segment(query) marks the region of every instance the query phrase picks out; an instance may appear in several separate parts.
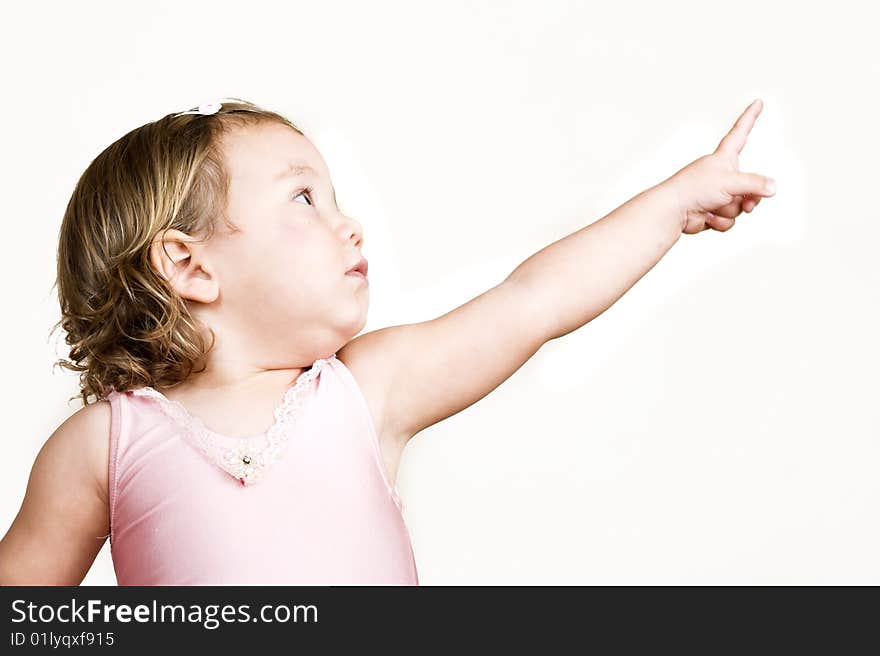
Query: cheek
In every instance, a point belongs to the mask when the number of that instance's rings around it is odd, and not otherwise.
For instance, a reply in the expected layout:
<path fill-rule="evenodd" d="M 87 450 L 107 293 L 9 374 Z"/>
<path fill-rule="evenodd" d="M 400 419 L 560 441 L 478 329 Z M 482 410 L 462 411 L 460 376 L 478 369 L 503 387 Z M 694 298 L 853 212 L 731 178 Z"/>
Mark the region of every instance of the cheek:
<path fill-rule="evenodd" d="M 299 243 L 304 243 L 311 240 L 314 229 L 306 220 L 292 217 L 279 217 L 263 234 L 263 239 L 267 241 L 283 243 L 289 245 L 293 245 Z"/>
<path fill-rule="evenodd" d="M 310 287 L 324 289 L 336 279 L 343 276 L 344 263 L 340 259 L 340 246 L 335 242 L 332 234 L 325 228 L 300 222 L 292 222 L 280 227 L 264 246 L 267 252 L 273 253 L 266 264 L 275 270 L 276 277 L 281 276 L 288 282 L 294 280 L 305 284 Z"/>
<path fill-rule="evenodd" d="M 268 258 L 274 260 L 274 264 L 281 262 L 307 261 L 319 243 L 315 228 L 301 221 L 292 220 L 285 222 L 280 222 L 272 230 L 267 230 L 261 235 L 259 248 L 267 254 Z"/>

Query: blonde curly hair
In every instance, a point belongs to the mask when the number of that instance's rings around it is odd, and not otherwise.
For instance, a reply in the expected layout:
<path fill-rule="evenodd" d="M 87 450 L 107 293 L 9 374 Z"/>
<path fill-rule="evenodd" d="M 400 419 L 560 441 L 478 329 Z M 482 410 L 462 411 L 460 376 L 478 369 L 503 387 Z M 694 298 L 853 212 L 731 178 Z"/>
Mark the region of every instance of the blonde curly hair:
<path fill-rule="evenodd" d="M 235 128 L 275 121 L 305 134 L 287 118 L 244 100 L 232 98 L 216 114 L 169 115 L 130 131 L 99 154 L 81 175 L 65 210 L 59 235 L 56 285 L 62 318 L 49 333 L 63 327 L 70 360 L 60 359 L 54 364 L 79 373 L 79 395 L 84 405 L 102 399 L 113 389 L 121 392 L 141 386 L 170 387 L 184 381 L 214 345 L 215 333 L 209 328 L 212 343 L 207 346 L 202 329 L 164 277 L 150 265 L 149 250 L 154 238 L 167 229 L 177 229 L 203 242 L 211 238 L 219 220 L 232 232 L 240 230 L 225 215 L 229 180 L 220 146 L 222 136 Z"/>

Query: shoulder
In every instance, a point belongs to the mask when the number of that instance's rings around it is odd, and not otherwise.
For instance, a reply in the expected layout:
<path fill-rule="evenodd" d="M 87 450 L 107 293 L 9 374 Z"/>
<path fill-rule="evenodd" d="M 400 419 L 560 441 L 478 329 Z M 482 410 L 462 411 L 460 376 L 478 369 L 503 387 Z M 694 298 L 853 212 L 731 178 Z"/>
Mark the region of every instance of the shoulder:
<path fill-rule="evenodd" d="M 110 449 L 111 405 L 109 400 L 103 399 L 77 410 L 60 424 L 45 442 L 40 454 L 47 461 L 45 469 L 69 484 L 73 480 L 94 489 L 102 499 L 107 500 L 107 469 Z"/>
<path fill-rule="evenodd" d="M 58 426 L 44 442 L 33 464 L 20 509 L 0 544 L 0 585 L 79 585 L 83 579 L 109 534 L 110 526 L 106 481 L 96 470 L 98 457 L 107 450 L 110 418 L 109 403 L 102 400 L 76 411 Z"/>
<path fill-rule="evenodd" d="M 388 417 L 389 392 L 393 375 L 394 349 L 394 333 L 388 329 L 381 329 L 361 335 L 345 344 L 336 354 L 337 359 L 348 368 L 361 390 L 373 417 L 377 435 L 382 442 L 387 438 L 399 438 L 389 434 Z"/>

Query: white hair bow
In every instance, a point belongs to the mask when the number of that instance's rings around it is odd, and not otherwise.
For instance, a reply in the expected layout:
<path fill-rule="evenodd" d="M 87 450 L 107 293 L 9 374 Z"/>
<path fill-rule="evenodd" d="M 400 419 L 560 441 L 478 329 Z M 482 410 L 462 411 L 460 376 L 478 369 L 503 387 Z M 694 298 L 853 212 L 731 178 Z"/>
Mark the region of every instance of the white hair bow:
<path fill-rule="evenodd" d="M 217 113 L 221 109 L 222 103 L 222 99 L 218 99 L 200 104 L 197 108 L 178 113 L 174 115 L 175 117 L 188 114 L 211 115 Z"/>

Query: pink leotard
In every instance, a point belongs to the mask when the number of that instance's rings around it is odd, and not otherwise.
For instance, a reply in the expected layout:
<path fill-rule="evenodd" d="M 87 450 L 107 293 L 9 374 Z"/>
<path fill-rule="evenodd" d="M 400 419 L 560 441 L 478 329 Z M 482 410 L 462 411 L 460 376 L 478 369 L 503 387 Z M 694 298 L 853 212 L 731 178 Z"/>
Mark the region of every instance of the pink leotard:
<path fill-rule="evenodd" d="M 111 403 L 109 490 L 112 559 L 118 585 L 419 585 L 416 564 L 398 490 L 388 482 L 368 404 L 350 370 L 333 355 L 315 362 L 288 390 L 277 407 L 273 428 L 247 439 L 249 446 L 270 435 L 287 437 L 274 460 L 260 470 L 259 480 L 236 476 L 200 446 L 205 439 L 226 449 L 245 443 L 211 430 L 179 404 L 149 386 L 121 393 L 113 390 L 104 398 Z M 241 468 L 244 455 L 239 451 L 234 459 Z"/>

